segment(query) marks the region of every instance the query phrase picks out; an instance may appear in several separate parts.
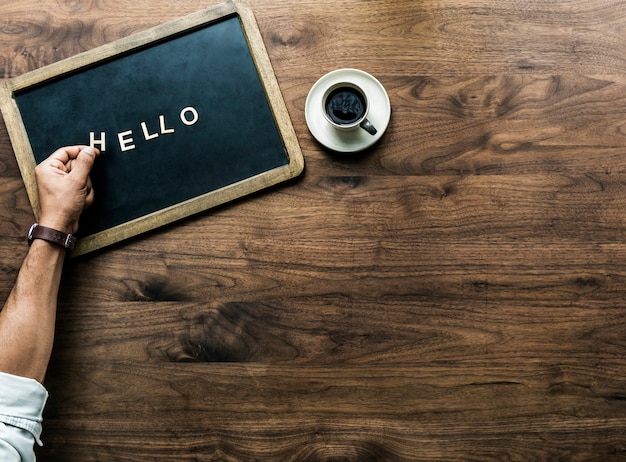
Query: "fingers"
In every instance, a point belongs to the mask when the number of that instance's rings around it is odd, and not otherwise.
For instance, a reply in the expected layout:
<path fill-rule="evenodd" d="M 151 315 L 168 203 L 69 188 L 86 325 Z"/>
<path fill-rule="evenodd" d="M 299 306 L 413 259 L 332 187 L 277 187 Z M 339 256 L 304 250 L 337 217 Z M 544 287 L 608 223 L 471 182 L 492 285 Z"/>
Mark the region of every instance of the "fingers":
<path fill-rule="evenodd" d="M 84 182 L 85 197 L 84 208 L 90 207 L 94 200 L 94 193 L 91 180 L 89 174 L 94 164 L 96 156 L 99 154 L 99 150 L 89 147 L 82 147 L 75 158 L 69 160 L 68 167 L 69 175 L 74 177 Z"/>
<path fill-rule="evenodd" d="M 48 166 L 52 168 L 56 169 L 64 173 L 69 173 L 69 167 L 72 161 L 72 160 L 69 161 L 67 165 L 59 159 L 53 158 L 54 159 L 49 159 L 45 161 L 41 164 L 45 167 L 46 162 Z"/>
<path fill-rule="evenodd" d="M 91 181 L 88 177 L 87 183 L 85 188 L 86 190 L 85 205 L 84 209 L 89 208 L 92 204 L 94 200 L 94 192 Z"/>
<path fill-rule="evenodd" d="M 88 147 L 84 145 L 78 145 L 76 146 L 70 146 L 61 148 L 57 150 L 49 156 L 48 161 L 61 161 L 64 165 L 68 163 L 71 159 L 75 159 L 83 149 Z"/>
<path fill-rule="evenodd" d="M 76 155 L 75 158 L 71 158 L 66 164 L 68 170 L 71 175 L 87 179 L 98 154 L 98 150 L 90 147 L 82 147 Z M 73 150 L 70 154 L 73 154 Z"/>
<path fill-rule="evenodd" d="M 67 174 L 75 170 L 74 176 L 79 178 L 86 179 L 94 163 L 95 159 L 99 154 L 99 150 L 94 148 L 82 145 L 64 147 L 59 149 L 49 156 L 46 160 L 42 162 L 42 167 L 48 166 L 53 168 L 60 172 Z"/>

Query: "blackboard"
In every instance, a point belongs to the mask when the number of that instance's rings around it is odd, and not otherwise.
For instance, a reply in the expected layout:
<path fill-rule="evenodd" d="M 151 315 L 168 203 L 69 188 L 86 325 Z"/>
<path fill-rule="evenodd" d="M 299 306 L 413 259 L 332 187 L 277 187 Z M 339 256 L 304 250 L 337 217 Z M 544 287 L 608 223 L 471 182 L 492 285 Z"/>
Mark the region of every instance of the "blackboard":
<path fill-rule="evenodd" d="M 101 154 L 91 174 L 96 194 L 95 204 L 82 215 L 75 255 L 85 253 L 202 211 L 299 175 L 303 168 L 302 155 L 252 13 L 245 3 L 235 0 L 19 77 L 4 85 L 1 97 L 2 108 L 34 210 L 37 215 L 36 185 L 32 182 L 34 167 L 62 145 L 89 144 L 100 148 Z"/>

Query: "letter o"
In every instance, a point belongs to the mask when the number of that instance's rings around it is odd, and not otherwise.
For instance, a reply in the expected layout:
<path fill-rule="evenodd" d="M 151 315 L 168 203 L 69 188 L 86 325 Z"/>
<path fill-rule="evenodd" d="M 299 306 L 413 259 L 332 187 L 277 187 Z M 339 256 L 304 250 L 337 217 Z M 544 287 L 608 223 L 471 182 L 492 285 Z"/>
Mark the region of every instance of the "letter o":
<path fill-rule="evenodd" d="M 187 126 L 190 126 L 196 124 L 199 119 L 199 115 L 196 109 L 190 106 L 183 109 L 180 114 L 180 118 L 183 124 Z M 188 120 L 186 116 L 187 112 L 192 114 L 192 118 Z"/>

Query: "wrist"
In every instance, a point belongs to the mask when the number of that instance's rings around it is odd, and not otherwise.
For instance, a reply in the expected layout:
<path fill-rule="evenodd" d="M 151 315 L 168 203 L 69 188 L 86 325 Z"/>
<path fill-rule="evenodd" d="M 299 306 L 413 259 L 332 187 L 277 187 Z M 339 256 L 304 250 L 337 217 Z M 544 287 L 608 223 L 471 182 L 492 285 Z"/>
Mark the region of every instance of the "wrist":
<path fill-rule="evenodd" d="M 68 251 L 70 251 L 75 247 L 76 239 L 71 233 L 67 233 L 53 228 L 35 223 L 30 228 L 27 237 L 30 246 L 34 240 L 43 240 L 55 245 Z"/>
<path fill-rule="evenodd" d="M 41 216 L 37 223 L 41 226 L 57 230 L 64 233 L 75 233 L 74 227 L 65 220 L 55 217 Z"/>
<path fill-rule="evenodd" d="M 68 253 L 62 246 L 40 239 L 34 239 L 29 245 L 29 253 L 33 253 L 40 256 L 44 256 L 49 264 L 56 264 L 57 261 L 63 262 Z"/>

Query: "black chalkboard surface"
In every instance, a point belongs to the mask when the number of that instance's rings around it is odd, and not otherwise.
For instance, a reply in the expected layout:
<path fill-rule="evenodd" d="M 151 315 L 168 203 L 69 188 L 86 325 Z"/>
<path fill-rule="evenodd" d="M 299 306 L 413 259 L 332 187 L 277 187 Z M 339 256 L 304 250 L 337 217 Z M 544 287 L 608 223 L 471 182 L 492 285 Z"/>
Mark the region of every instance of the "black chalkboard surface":
<path fill-rule="evenodd" d="M 34 162 L 23 160 L 20 164 L 27 187 L 31 169 L 62 145 L 85 144 L 97 147 L 102 151 L 92 172 L 92 179 L 96 196 L 93 206 L 84 213 L 80 224 L 78 253 L 84 253 L 297 176 L 303 169 L 302 156 L 253 18 L 245 3 L 232 1 L 224 5 L 147 32 L 143 37 L 126 39 L 121 44 L 74 62 L 71 71 L 54 69 L 7 89 L 3 112 L 15 111 L 16 117 L 6 116 L 7 127 L 12 120 L 20 127 L 13 128 L 12 140 L 24 138 Z"/>

